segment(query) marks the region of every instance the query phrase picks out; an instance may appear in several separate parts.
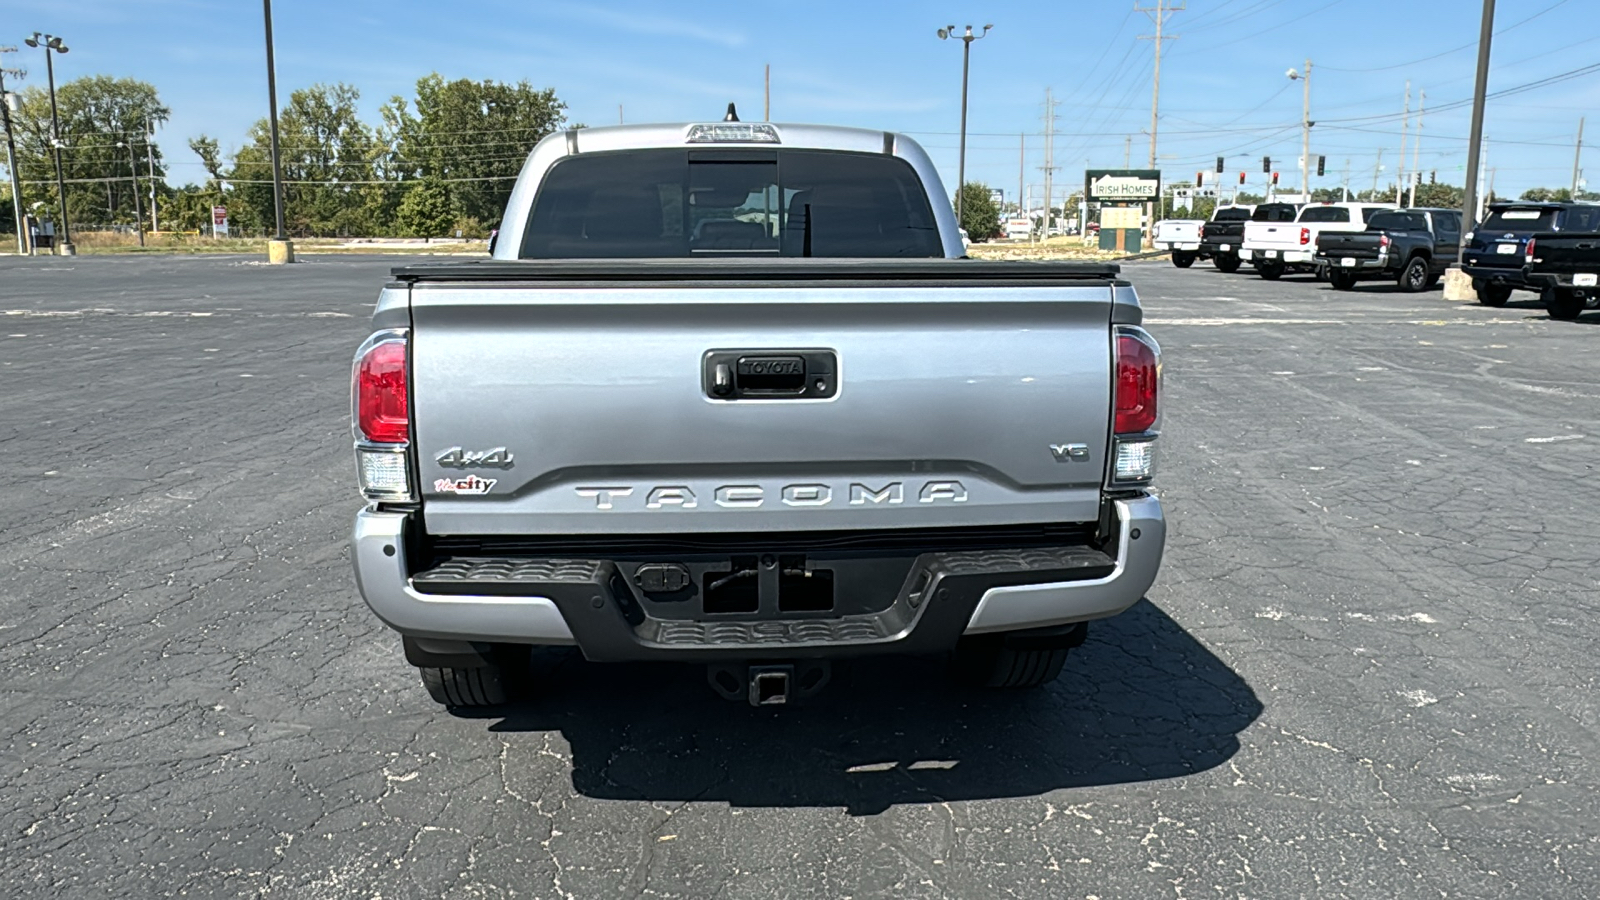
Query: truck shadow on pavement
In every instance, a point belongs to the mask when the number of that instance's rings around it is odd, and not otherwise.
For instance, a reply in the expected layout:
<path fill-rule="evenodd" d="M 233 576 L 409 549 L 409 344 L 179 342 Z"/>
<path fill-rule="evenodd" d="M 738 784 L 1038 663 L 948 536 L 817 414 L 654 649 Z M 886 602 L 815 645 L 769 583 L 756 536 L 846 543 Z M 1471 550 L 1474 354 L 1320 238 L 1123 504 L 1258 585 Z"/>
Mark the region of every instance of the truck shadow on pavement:
<path fill-rule="evenodd" d="M 462 716 L 493 719 L 492 732 L 561 732 L 571 749 L 573 788 L 582 795 L 604 799 L 725 802 L 737 807 L 842 807 L 855 816 L 877 814 L 897 804 L 1034 796 L 1065 788 L 1122 784 L 1185 776 L 1220 765 L 1239 751 L 1238 734 L 1259 716 L 1263 706 L 1245 681 L 1155 606 L 1144 600 L 1119 617 L 1092 625 L 1088 642 L 1074 653 L 1056 683 L 1038 691 L 994 692 L 957 688 L 947 680 L 941 659 L 893 658 L 836 662 L 833 681 L 810 702 L 777 710 L 757 709 L 723 700 L 707 686 L 703 665 L 592 665 L 571 651 L 536 659 L 537 696 L 519 705 Z"/>

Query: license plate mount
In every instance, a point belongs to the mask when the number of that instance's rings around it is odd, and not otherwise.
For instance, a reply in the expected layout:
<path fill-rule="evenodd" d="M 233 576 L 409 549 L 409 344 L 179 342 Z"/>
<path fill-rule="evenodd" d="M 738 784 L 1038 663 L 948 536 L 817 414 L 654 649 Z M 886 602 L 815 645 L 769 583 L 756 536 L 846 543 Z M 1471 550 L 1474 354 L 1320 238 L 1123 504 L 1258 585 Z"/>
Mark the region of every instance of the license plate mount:
<path fill-rule="evenodd" d="M 1356 259 L 1349 257 L 1344 257 L 1340 259 L 1340 266 L 1344 268 L 1352 268 L 1356 267 Z"/>
<path fill-rule="evenodd" d="M 1600 276 L 1595 273 L 1576 273 L 1573 278 L 1573 285 L 1579 287 L 1592 287 L 1597 286 L 1597 282 L 1600 282 Z"/>

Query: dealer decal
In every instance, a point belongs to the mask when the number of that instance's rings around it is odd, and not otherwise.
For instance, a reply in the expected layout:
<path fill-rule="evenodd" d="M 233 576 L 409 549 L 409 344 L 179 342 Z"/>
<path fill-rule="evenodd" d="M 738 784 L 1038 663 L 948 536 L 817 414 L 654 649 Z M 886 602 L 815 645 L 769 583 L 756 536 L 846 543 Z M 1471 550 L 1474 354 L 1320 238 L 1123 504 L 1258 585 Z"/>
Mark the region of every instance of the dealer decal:
<path fill-rule="evenodd" d="M 496 483 L 497 479 L 486 479 L 473 474 L 464 478 L 456 479 L 445 478 L 435 480 L 434 485 L 435 492 L 471 495 L 483 495 L 489 493 Z"/>

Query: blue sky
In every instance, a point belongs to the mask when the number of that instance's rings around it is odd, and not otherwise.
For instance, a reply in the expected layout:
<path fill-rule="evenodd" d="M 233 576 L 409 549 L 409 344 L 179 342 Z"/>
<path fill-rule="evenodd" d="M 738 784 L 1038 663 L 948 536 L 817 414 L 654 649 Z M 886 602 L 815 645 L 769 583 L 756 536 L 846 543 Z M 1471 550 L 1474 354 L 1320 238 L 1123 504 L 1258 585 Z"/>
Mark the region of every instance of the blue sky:
<path fill-rule="evenodd" d="M 967 177 L 1017 192 L 1020 136 L 1026 134 L 1026 182 L 1040 184 L 1045 88 L 1057 97 L 1056 183 L 1080 182 L 1084 166 L 1121 166 L 1129 135 L 1134 165 L 1148 161 L 1152 58 L 1151 21 L 1128 0 L 1033 2 L 647 2 L 277 0 L 274 6 L 280 99 L 295 87 L 341 80 L 358 86 L 370 122 L 379 104 L 433 70 L 449 78 L 521 80 L 555 88 L 575 119 L 593 125 L 617 122 L 619 103 L 628 122 L 713 120 L 734 100 L 748 120 L 761 115 L 763 65 L 772 64 L 772 119 L 856 125 L 910 132 L 934 155 L 948 186 L 955 183 L 960 105 L 961 44 L 936 38 L 938 26 L 994 23 L 990 36 L 973 45 Z M 1301 90 L 1284 72 L 1312 61 L 1312 155 L 1327 155 L 1329 175 L 1316 186 L 1338 185 L 1348 160 L 1354 186 L 1370 188 L 1380 146 L 1386 181 L 1394 177 L 1406 80 L 1435 108 L 1471 97 L 1480 7 L 1476 0 L 1192 0 L 1170 18 L 1163 62 L 1158 154 L 1168 179 L 1188 178 L 1223 153 L 1232 180 L 1242 170 L 1259 186 L 1262 156 L 1270 153 L 1290 184 L 1299 153 Z M 173 164 L 173 181 L 198 181 L 205 173 L 183 142 L 203 131 L 233 150 L 266 107 L 260 4 L 247 0 L 0 0 L 0 44 L 16 43 L 34 29 L 64 35 L 72 51 L 59 62 L 58 79 L 99 72 L 154 82 L 174 114 L 158 137 Z M 1600 71 L 1489 102 L 1487 159 L 1500 194 L 1569 183 L 1578 118 L 1592 111 L 1588 144 L 1600 144 Z M 1600 63 L 1600 0 L 1499 0 L 1491 93 Z M 1420 169 L 1460 183 L 1470 109 L 1429 111 L 1424 121 Z M 24 49 L 7 60 L 32 70 L 26 84 L 43 83 L 41 51 Z M 1586 150 L 1591 186 L 1600 185 L 1600 155 Z"/>

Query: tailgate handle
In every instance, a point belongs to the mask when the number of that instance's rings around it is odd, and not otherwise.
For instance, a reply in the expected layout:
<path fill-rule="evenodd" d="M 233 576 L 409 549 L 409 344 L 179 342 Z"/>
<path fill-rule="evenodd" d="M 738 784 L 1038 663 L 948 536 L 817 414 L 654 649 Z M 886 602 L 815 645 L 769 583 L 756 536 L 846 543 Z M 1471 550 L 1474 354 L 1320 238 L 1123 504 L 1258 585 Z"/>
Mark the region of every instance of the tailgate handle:
<path fill-rule="evenodd" d="M 826 399 L 837 392 L 836 355 L 832 350 L 717 350 L 706 353 L 702 378 L 707 395 L 716 400 L 763 399 Z"/>

